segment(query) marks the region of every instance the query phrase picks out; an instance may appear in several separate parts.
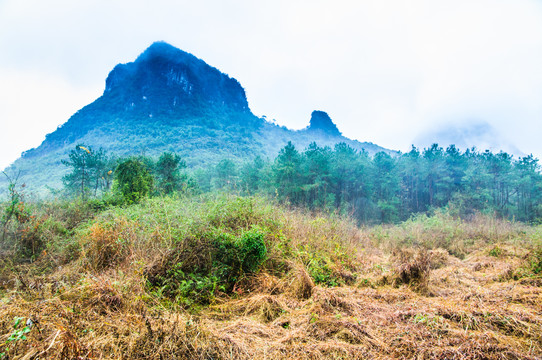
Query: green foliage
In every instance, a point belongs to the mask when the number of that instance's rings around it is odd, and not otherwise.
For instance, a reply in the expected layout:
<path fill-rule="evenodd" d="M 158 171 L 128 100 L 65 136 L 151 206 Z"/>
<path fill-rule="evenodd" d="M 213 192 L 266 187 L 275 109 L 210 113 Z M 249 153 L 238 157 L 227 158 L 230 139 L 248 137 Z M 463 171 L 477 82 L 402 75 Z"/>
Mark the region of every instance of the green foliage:
<path fill-rule="evenodd" d="M 329 263 L 326 259 L 315 257 L 309 263 L 307 267 L 307 271 L 315 283 L 331 287 L 338 286 L 344 283 L 340 277 L 335 273 Z"/>
<path fill-rule="evenodd" d="M 395 157 L 383 152 L 376 153 L 371 159 L 367 153 L 358 151 L 344 143 L 336 144 L 333 149 L 312 143 L 303 152 L 299 152 L 292 143 L 288 143 L 273 161 L 267 163 L 258 157 L 254 162 L 248 162 L 242 167 L 241 176 L 242 191 L 250 194 L 262 193 L 290 204 L 319 210 L 336 211 L 353 216 L 361 223 L 395 223 L 406 220 L 412 215 L 418 213 L 429 214 L 436 209 L 449 208 L 451 214 L 465 218 L 473 217 L 477 212 L 494 213 L 499 216 L 534 222 L 542 217 L 542 177 L 537 159 L 529 156 L 514 160 L 509 154 L 502 152 L 495 154 L 488 151 L 480 153 L 472 149 L 462 152 L 452 145 L 445 150 L 435 144 L 421 152 L 413 147 L 410 152 Z"/>
<path fill-rule="evenodd" d="M 224 190 L 235 190 L 237 187 L 238 179 L 237 168 L 236 163 L 229 159 L 223 159 L 216 165 L 215 169 L 215 173 L 213 177 L 213 184 L 215 189 Z"/>
<path fill-rule="evenodd" d="M 5 172 L 4 174 L 10 179 L 9 190 L 10 197 L 2 216 L 2 241 L 0 244 L 3 247 L 11 247 L 17 256 L 22 256 L 28 258 L 34 258 L 44 246 L 41 235 L 43 219 L 39 218 L 32 214 L 29 204 L 25 202 L 23 193 L 24 185 L 20 187 L 22 189 L 17 191 L 17 179 L 11 179 Z"/>
<path fill-rule="evenodd" d="M 16 219 L 20 223 L 24 223 L 29 219 L 30 215 L 24 202 L 24 196 L 22 190 L 24 188 L 24 184 L 19 191 L 17 188 L 18 175 L 15 179 L 10 178 L 4 171 L 3 173 L 9 181 L 8 189 L 9 197 L 7 205 L 2 215 L 2 225 L 3 229 L 2 236 L 2 241 L 5 241 L 7 229 L 9 224 L 12 219 Z"/>
<path fill-rule="evenodd" d="M 62 164 L 69 168 L 70 172 L 63 176 L 62 180 L 64 185 L 68 192 L 84 199 L 92 196 L 97 197 L 99 190 L 103 193 L 109 190 L 111 185 L 113 165 L 113 160 L 106 155 L 103 149 L 95 151 L 90 147 L 79 144 L 68 155 L 68 160 L 61 160 Z"/>
<path fill-rule="evenodd" d="M 187 184 L 187 177 L 185 174 L 181 174 L 180 170 L 186 168 L 186 164 L 179 155 L 168 152 L 164 152 L 159 158 L 155 166 L 157 177 L 157 187 L 161 194 L 168 195 L 177 191 L 186 190 Z"/>
<path fill-rule="evenodd" d="M 245 163 L 242 167 L 240 173 L 240 182 L 242 191 L 247 194 L 252 195 L 259 192 L 264 191 L 269 184 L 269 169 L 268 165 L 261 157 L 257 156 L 254 161 Z"/>
<path fill-rule="evenodd" d="M 515 160 L 507 153 L 476 152 L 473 148 L 463 152 L 452 145 L 445 150 L 435 144 L 421 151 L 413 147 L 410 152 L 396 156 L 380 151 L 372 157 L 365 151 L 359 151 L 345 143 L 338 143 L 332 147 L 320 147 L 314 141 L 302 152 L 297 149 L 293 142 L 289 142 L 272 162 L 258 156 L 253 160 L 240 165 L 235 156 L 221 158 L 213 155 L 214 166 L 193 171 L 193 177 L 181 171 L 186 165 L 179 155 L 169 152 L 162 153 L 155 164 L 150 157 L 130 158 L 140 164 L 127 162 L 116 169 L 124 174 L 115 174 L 117 196 L 127 203 L 136 202 L 147 195 L 185 193 L 189 190 L 208 192 L 216 190 L 245 194 L 262 194 L 288 204 L 305 207 L 314 210 L 333 211 L 354 217 L 360 223 L 399 223 L 418 213 L 429 214 L 436 209 L 447 208 L 452 215 L 464 218 L 472 217 L 478 212 L 530 222 L 542 220 L 542 177 L 537 159 L 529 156 Z M 66 187 L 83 198 L 107 193 L 110 175 L 111 161 L 103 152 L 79 145 L 69 153 L 70 160 L 64 162 L 72 171 L 64 177 Z M 156 178 L 144 175 L 143 167 L 155 174 Z M 97 201 L 96 206 L 103 209 L 107 205 Z M 111 205 L 118 204 L 118 200 L 108 201 Z M 186 162 L 191 163 L 193 159 L 188 157 Z M 138 171 L 141 175 L 133 176 Z"/>
<path fill-rule="evenodd" d="M 257 271 L 266 259 L 267 255 L 267 249 L 265 243 L 265 232 L 255 226 L 249 230 L 243 231 L 239 237 L 227 232 L 205 233 L 201 235 L 200 243 L 191 248 L 193 252 L 190 257 L 180 256 L 170 263 L 164 274 L 152 277 L 151 286 L 159 289 L 160 293 L 176 298 L 180 303 L 188 305 L 196 303 L 208 303 L 212 301 L 216 292 L 231 292 L 236 284 L 246 276 Z M 198 258 L 198 262 L 194 262 L 194 256 Z"/>
<path fill-rule="evenodd" d="M 20 317 L 16 317 L 14 321 L 14 326 L 13 324 L 14 331 L 8 338 L 7 342 L 12 342 L 22 340 L 26 340 L 26 334 L 31 331 L 29 326 L 25 326 L 21 329 L 18 329 L 19 326 L 24 318 Z"/>
<path fill-rule="evenodd" d="M 264 240 L 265 233 L 261 229 L 253 228 L 243 233 L 241 237 L 234 238 L 226 234 L 222 234 L 215 239 L 213 244 L 217 251 L 216 256 L 217 262 L 224 265 L 223 269 L 228 275 L 229 283 L 233 283 L 246 273 L 252 273 L 256 271 L 266 258 L 267 250 Z"/>
<path fill-rule="evenodd" d="M 494 247 L 489 250 L 488 255 L 494 257 L 500 257 L 503 253 L 503 249 L 501 248 L 497 245 L 494 246 Z"/>
<path fill-rule="evenodd" d="M 20 329 L 19 330 L 19 326 L 24 318 L 22 317 L 15 317 L 13 327 L 13 331 L 4 343 L 0 345 L 4 349 L 0 353 L 0 359 L 6 358 L 8 356 L 10 350 L 10 346 L 15 345 L 19 342 L 27 339 L 26 334 L 31 331 L 31 325 L 27 325 Z"/>
<path fill-rule="evenodd" d="M 131 158 L 120 163 L 115 172 L 115 190 L 121 195 L 125 202 L 129 204 L 138 202 L 149 194 L 153 187 L 153 178 L 148 166 L 141 160 L 135 158 Z"/>
<path fill-rule="evenodd" d="M 535 243 L 527 248 L 528 252 L 524 258 L 524 262 L 522 266 L 516 269 L 513 274 L 513 279 L 533 278 L 537 279 L 538 282 L 542 275 L 542 244 L 539 239 L 534 241 Z"/>
<path fill-rule="evenodd" d="M 100 212 L 112 207 L 123 205 L 125 203 L 125 199 L 121 195 L 117 193 L 106 193 L 101 197 L 93 199 L 89 199 L 86 203 L 86 207 L 90 210 L 94 212 Z"/>
<path fill-rule="evenodd" d="M 538 246 L 533 252 L 529 258 L 530 270 L 533 274 L 538 275 L 542 274 L 542 246 Z"/>
<path fill-rule="evenodd" d="M 80 231 L 83 263 L 98 270 L 106 269 L 126 259 L 126 248 L 140 248 L 159 249 L 162 259 L 145 270 L 150 290 L 157 295 L 176 300 L 180 304 L 188 306 L 212 302 L 217 293 L 230 293 L 238 283 L 259 270 L 268 256 L 267 237 L 276 231 L 276 209 L 262 198 L 246 198 L 223 195 L 208 195 L 204 196 L 172 197 L 156 197 L 131 206 L 110 208 Z"/>
<path fill-rule="evenodd" d="M 302 179 L 301 166 L 302 159 L 292 142 L 289 142 L 280 152 L 273 164 L 273 178 L 277 186 L 276 189 L 280 200 L 284 201 L 288 201 L 294 204 L 299 204 L 302 198 L 301 195 L 302 191 L 301 184 Z"/>

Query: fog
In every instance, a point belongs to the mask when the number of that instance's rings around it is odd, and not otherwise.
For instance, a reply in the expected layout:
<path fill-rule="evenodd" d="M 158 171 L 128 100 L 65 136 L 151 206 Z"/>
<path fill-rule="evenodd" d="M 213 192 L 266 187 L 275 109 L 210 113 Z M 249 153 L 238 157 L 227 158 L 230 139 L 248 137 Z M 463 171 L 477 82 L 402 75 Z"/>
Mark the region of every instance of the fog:
<path fill-rule="evenodd" d="M 86 3 L 54 0 L 46 2 L 1 0 L 0 8 L 0 168 L 7 166 L 25 150 L 38 146 L 46 134 L 64 122 L 77 110 L 102 94 L 107 74 L 117 63 L 133 61 L 153 41 L 162 40 L 191 53 L 238 80 L 246 90 L 250 107 L 256 115 L 264 115 L 292 129 L 307 126 L 312 110 L 326 110 L 344 135 L 362 141 L 370 141 L 388 148 L 407 151 L 413 143 L 434 142 L 450 128 L 467 127 L 473 121 L 487 124 L 498 137 L 493 149 L 514 147 L 521 153 L 542 155 L 542 143 L 538 138 L 542 128 L 542 3 L 534 0 L 426 1 L 281 1 L 268 2 L 232 1 L 95 1 Z"/>

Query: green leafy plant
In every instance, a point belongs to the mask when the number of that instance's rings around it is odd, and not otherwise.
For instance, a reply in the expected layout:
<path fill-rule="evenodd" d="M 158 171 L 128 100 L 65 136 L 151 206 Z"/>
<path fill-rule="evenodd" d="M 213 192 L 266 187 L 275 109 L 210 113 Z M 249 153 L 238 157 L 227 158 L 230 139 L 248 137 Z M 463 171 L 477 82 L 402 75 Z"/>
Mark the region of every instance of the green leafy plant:
<path fill-rule="evenodd" d="M 9 351 L 9 346 L 16 343 L 27 339 L 26 334 L 31 331 L 31 325 L 27 325 L 20 329 L 19 330 L 19 326 L 24 318 L 22 317 L 15 317 L 13 327 L 14 331 L 12 333 L 4 343 L 3 345 L 4 349 L 0 354 L 0 358 L 5 358 Z"/>
<path fill-rule="evenodd" d="M 188 257 L 180 254 L 173 260 L 161 274 L 150 276 L 150 285 L 156 289 L 159 289 L 159 293 L 177 299 L 180 304 L 191 305 L 197 303 L 210 303 L 217 292 L 231 293 L 235 285 L 247 275 L 256 272 L 267 258 L 267 248 L 265 244 L 265 232 L 256 226 L 236 236 L 228 232 L 208 233 L 201 234 L 200 242 L 191 246 L 192 256 Z"/>
<path fill-rule="evenodd" d="M 496 245 L 488 252 L 489 256 L 495 257 L 499 257 L 503 254 L 503 250 L 498 246 Z"/>
<path fill-rule="evenodd" d="M 20 223 L 24 223 L 30 218 L 30 214 L 28 210 L 25 205 L 23 191 L 21 190 L 25 187 L 23 183 L 20 190 L 17 189 L 17 184 L 19 176 L 18 174 L 15 178 L 10 177 L 6 172 L 3 172 L 9 183 L 8 186 L 8 190 L 9 196 L 7 206 L 4 211 L 2 215 L 3 231 L 2 236 L 2 241 L 5 241 L 7 230 L 9 224 L 12 219 L 16 219 Z"/>
<path fill-rule="evenodd" d="M 314 257 L 308 262 L 307 270 L 313 280 L 317 284 L 325 285 L 331 287 L 338 286 L 343 283 L 342 279 L 336 275 L 326 260 L 321 258 Z"/>
<path fill-rule="evenodd" d="M 541 246 L 536 249 L 533 252 L 530 258 L 530 270 L 531 270 L 533 274 L 537 275 L 542 274 L 542 246 Z"/>
<path fill-rule="evenodd" d="M 119 164 L 115 172 L 115 189 L 124 198 L 125 202 L 129 204 L 138 202 L 149 194 L 152 190 L 154 181 L 148 166 L 142 161 L 135 158 L 131 158 Z"/>

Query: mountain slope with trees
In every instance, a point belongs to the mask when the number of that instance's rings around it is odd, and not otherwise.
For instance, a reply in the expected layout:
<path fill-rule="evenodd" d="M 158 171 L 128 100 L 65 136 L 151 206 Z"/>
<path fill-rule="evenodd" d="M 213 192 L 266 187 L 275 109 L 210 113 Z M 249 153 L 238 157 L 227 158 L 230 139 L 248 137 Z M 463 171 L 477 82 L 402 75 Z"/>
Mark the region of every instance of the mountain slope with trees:
<path fill-rule="evenodd" d="M 256 116 L 250 111 L 244 90 L 238 81 L 224 74 L 192 55 L 163 42 L 156 42 L 143 52 L 134 62 L 117 65 L 108 75 L 103 95 L 77 112 L 64 124 L 47 136 L 39 147 L 27 151 L 7 169 L 8 173 L 15 174 L 20 173 L 20 180 L 28 185 L 28 189 L 45 195 L 48 188 L 59 188 L 66 169 L 61 162 L 76 145 L 85 144 L 117 156 L 145 155 L 156 156 L 166 151 L 174 152 L 183 158 L 189 168 L 197 168 L 218 163 L 223 157 L 238 162 L 258 157 L 273 157 L 290 141 L 302 149 L 315 141 L 321 146 L 330 146 L 343 141 L 358 150 L 364 150 L 371 154 L 381 151 L 392 152 L 370 143 L 363 143 L 343 137 L 327 114 L 320 111 L 315 111 L 308 127 L 297 132 L 276 125 Z"/>

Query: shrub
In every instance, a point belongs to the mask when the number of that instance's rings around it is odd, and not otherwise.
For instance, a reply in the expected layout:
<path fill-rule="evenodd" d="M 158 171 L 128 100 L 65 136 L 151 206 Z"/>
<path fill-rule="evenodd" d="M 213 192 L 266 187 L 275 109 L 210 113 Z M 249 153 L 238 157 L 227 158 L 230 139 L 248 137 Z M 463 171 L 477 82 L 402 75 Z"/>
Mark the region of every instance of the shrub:
<path fill-rule="evenodd" d="M 542 275 L 542 245 L 538 245 L 533 248 L 530 253 L 527 257 L 526 271 L 528 275 L 533 276 Z"/>
<path fill-rule="evenodd" d="M 180 248 L 170 254 L 168 259 L 164 263 L 150 269 L 147 273 L 149 284 L 163 294 L 176 299 L 181 303 L 188 305 L 195 303 L 207 303 L 211 302 L 217 291 L 229 293 L 233 291 L 234 286 L 247 275 L 256 272 L 267 258 L 267 248 L 265 244 L 265 232 L 256 226 L 243 232 L 238 236 L 228 232 L 212 231 L 201 234 L 199 238 L 189 238 L 182 242 Z"/>
<path fill-rule="evenodd" d="M 35 257 L 42 250 L 44 246 L 44 242 L 42 238 L 42 225 L 45 219 L 39 218 L 35 218 L 33 215 L 29 220 L 25 222 L 22 226 L 20 237 L 20 247 L 19 251 L 21 255 L 29 257 Z"/>
<path fill-rule="evenodd" d="M 503 256 L 503 249 L 497 245 L 496 245 L 488 251 L 488 255 L 494 257 L 500 257 L 502 254 Z"/>
<path fill-rule="evenodd" d="M 395 268 L 395 282 L 397 285 L 402 284 L 412 285 L 414 288 L 423 289 L 427 284 L 431 267 L 431 258 L 429 253 L 426 249 L 422 248 L 415 249 L 411 248 L 400 248 L 393 251 L 392 255 Z"/>
<path fill-rule="evenodd" d="M 141 161 L 137 159 L 129 159 L 119 164 L 115 172 L 115 189 L 121 194 L 125 201 L 125 202 L 129 204 L 138 202 L 145 197 L 151 192 L 153 185 L 153 178 L 147 166 Z"/>
<path fill-rule="evenodd" d="M 220 197 L 207 199 L 204 205 L 204 211 L 210 225 L 217 228 L 223 228 L 235 230 L 240 228 L 247 229 L 254 225 L 258 224 L 261 226 L 274 227 L 278 224 L 273 220 L 276 216 L 277 209 L 269 207 L 261 198 L 247 197 L 248 198 L 233 196 L 218 196 Z"/>
<path fill-rule="evenodd" d="M 531 258 L 531 269 L 533 273 L 538 275 L 542 273 L 542 247 L 541 247 L 534 251 L 534 252 Z"/>
<path fill-rule="evenodd" d="M 328 286 L 332 287 L 337 286 L 343 283 L 342 279 L 335 273 L 327 260 L 314 256 L 309 262 L 307 268 L 308 273 L 314 281 L 315 284 L 319 284 Z"/>
<path fill-rule="evenodd" d="M 86 263 L 85 265 L 95 270 L 99 271 L 118 264 L 122 262 L 128 254 L 130 241 L 132 234 L 133 224 L 129 223 L 126 219 L 116 219 L 111 223 L 98 222 L 89 227 L 87 234 L 84 237 L 84 242 L 82 248 L 83 253 Z"/>
<path fill-rule="evenodd" d="M 113 207 L 121 205 L 125 202 L 125 198 L 116 194 L 109 194 L 109 193 L 99 198 L 87 200 L 86 206 L 92 211 L 95 212 L 101 212 Z"/>

